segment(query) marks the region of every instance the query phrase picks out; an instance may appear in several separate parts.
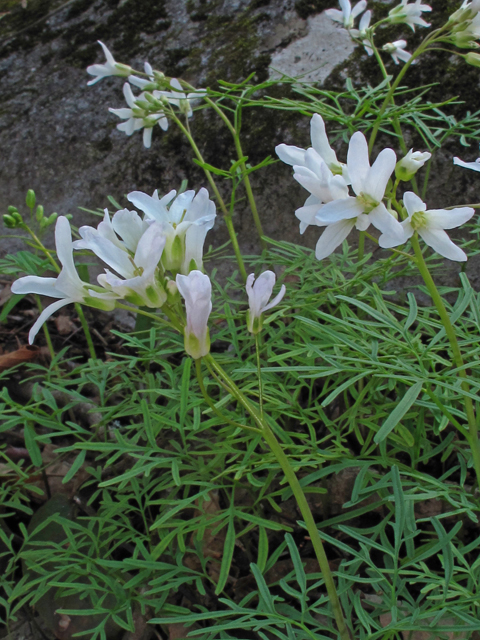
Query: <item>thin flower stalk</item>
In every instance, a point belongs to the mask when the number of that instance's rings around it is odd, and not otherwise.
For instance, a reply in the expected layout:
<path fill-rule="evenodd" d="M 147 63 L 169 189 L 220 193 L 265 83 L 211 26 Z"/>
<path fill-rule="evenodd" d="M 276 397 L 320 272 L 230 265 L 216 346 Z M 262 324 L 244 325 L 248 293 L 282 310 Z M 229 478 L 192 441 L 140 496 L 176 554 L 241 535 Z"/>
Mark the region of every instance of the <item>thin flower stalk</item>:
<path fill-rule="evenodd" d="M 414 250 L 418 267 L 439 315 L 452 349 L 453 357 L 453 363 L 457 369 L 457 374 L 461 380 L 461 388 L 465 393 L 464 398 L 468 427 L 468 439 L 472 454 L 478 487 L 480 487 L 480 444 L 478 438 L 478 429 L 473 401 L 467 394 L 470 393 L 470 386 L 468 382 L 468 375 L 464 368 L 465 364 L 457 338 L 456 333 L 444 304 L 443 300 L 436 286 L 425 261 L 417 235 L 415 234 L 411 239 L 411 243 Z"/>
<path fill-rule="evenodd" d="M 288 459 L 275 435 L 267 422 L 243 394 L 235 383 L 209 353 L 204 359 L 222 380 L 225 387 L 234 398 L 246 409 L 258 426 L 265 440 L 278 462 L 292 490 L 303 518 L 318 560 L 334 615 L 339 634 L 340 640 L 351 640 L 350 633 L 346 624 L 341 605 L 336 589 L 334 580 L 317 526 L 299 481 Z"/>
<path fill-rule="evenodd" d="M 220 193 L 213 177 L 209 170 L 203 167 L 204 172 L 215 195 L 221 210 L 222 210 L 227 228 L 241 275 L 242 279 L 246 282 L 247 274 L 243 259 L 238 242 L 231 215 L 227 208 L 225 203 Z M 173 111 L 168 115 L 170 115 L 185 136 L 189 142 L 198 160 L 204 165 L 205 161 L 190 132 L 183 124 Z"/>

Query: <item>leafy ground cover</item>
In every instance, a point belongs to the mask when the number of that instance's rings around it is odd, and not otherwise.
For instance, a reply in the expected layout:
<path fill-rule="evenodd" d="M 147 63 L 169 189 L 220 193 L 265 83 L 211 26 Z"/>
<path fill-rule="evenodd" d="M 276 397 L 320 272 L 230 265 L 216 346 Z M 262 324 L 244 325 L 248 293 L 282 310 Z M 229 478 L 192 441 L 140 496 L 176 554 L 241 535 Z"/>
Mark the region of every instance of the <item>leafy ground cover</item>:
<path fill-rule="evenodd" d="M 428 640 L 479 637 L 479 411 L 480 295 L 471 286 L 466 258 L 479 254 L 475 205 L 452 203 L 432 212 L 425 205 L 432 155 L 453 137 L 466 146 L 479 139 L 480 114 L 467 112 L 461 121 L 448 115 L 449 99 L 439 105 L 428 102 L 428 87 L 412 90 L 399 83 L 418 56 L 438 45 L 465 48 L 479 32 L 480 3 L 464 3 L 446 25 L 430 32 L 411 56 L 402 40 L 377 48 L 374 36 L 383 23 L 429 27 L 420 15 L 431 7 L 403 2 L 374 26 L 364 3 L 328 13 L 378 60 L 385 79 L 379 86 L 358 88 L 349 80 L 343 92 L 324 91 L 285 77 L 289 98 L 269 95 L 274 83 L 221 83 L 218 91 L 199 90 L 145 66 L 145 74 L 118 63 L 103 44 L 107 62 L 87 69 L 96 81 L 109 74 L 130 78 L 123 91 L 129 108 L 112 110 L 129 136 L 142 128 L 145 147 L 151 146 L 154 124 L 178 126 L 190 143 L 211 192 L 180 189 L 162 197 L 132 192 L 126 199 L 145 215 L 125 209 L 113 199 L 99 226 L 78 229 L 64 216 L 46 215 L 29 189 L 26 212 L 12 205 L 4 216 L 5 225 L 26 239 L 27 249 L 0 260 L 3 282 L 0 332 L 5 343 L 0 358 L 0 603 L 6 636 L 143 640 L 154 637 L 251 640 L 294 639 Z M 312 147 L 307 150 L 281 144 L 276 151 L 311 196 L 296 213 L 303 227 L 325 227 L 314 252 L 294 243 L 265 238 L 248 175 L 268 168 L 272 157 L 253 168 L 243 154 L 240 138 L 243 109 L 294 109 L 312 118 Z M 188 123 L 198 100 L 201 108 L 211 108 L 231 133 L 237 158 L 218 167 L 205 163 Z M 234 227 L 234 206 L 245 195 L 263 248 L 260 255 L 241 255 Z M 230 234 L 230 246 L 203 253 L 204 237 L 215 221 L 217 207 Z M 387 73 L 380 51 L 406 63 L 395 79 Z M 404 154 L 399 162 L 392 147 L 384 148 L 370 167 L 369 155 L 379 136 Z M 88 270 L 93 255 L 110 267 L 95 282 Z M 55 222 L 56 252 L 44 246 L 41 233 Z M 461 234 L 452 243 L 445 232 L 466 223 Z M 352 249 L 344 238 L 359 231 L 358 249 Z M 454 159 L 460 166 L 478 171 L 478 163 Z M 216 266 L 220 258 L 229 276 L 219 278 Z M 428 152 L 409 152 L 406 139 Z M 59 300 L 44 309 L 45 295 Z M 330 146 L 324 121 L 340 155 Z M 460 54 L 475 66 L 475 53 Z M 360 32 L 351 28 L 361 12 Z"/>

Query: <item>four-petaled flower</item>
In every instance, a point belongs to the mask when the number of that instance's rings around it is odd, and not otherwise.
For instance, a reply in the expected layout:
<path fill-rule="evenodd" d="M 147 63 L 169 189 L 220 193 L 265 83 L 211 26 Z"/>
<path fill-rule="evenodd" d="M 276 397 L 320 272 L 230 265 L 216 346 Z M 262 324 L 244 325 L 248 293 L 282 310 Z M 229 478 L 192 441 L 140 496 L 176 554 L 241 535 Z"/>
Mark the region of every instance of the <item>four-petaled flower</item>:
<path fill-rule="evenodd" d="M 399 60 L 402 60 L 404 62 L 408 62 L 413 55 L 406 51 L 405 50 L 407 43 L 405 40 L 399 40 L 392 43 L 385 44 L 382 48 L 383 50 L 391 55 L 395 63 L 395 64 L 399 64 Z M 415 64 L 415 59 L 411 64 Z"/>
<path fill-rule="evenodd" d="M 25 294 L 32 293 L 60 299 L 44 309 L 29 332 L 29 343 L 32 344 L 40 328 L 49 317 L 59 309 L 68 304 L 78 302 L 108 311 L 114 308 L 116 300 L 119 296 L 113 293 L 109 292 L 97 297 L 89 284 L 82 281 L 78 275 L 74 263 L 70 223 L 66 217 L 60 216 L 57 220 L 55 231 L 55 240 L 57 256 L 63 268 L 57 278 L 49 277 L 27 276 L 20 278 L 12 284 L 11 291 L 16 294 Z"/>
<path fill-rule="evenodd" d="M 118 63 L 114 60 L 113 56 L 107 47 L 100 41 L 98 41 L 102 48 L 106 57 L 106 63 L 102 64 L 96 64 L 88 66 L 86 70 L 91 75 L 96 76 L 86 84 L 88 85 L 92 85 L 96 83 L 104 77 L 117 76 L 127 77 L 131 74 L 132 70 L 130 66 Z"/>
<path fill-rule="evenodd" d="M 461 262 L 466 261 L 467 257 L 463 250 L 453 243 L 444 230 L 458 227 L 468 221 L 474 214 L 474 209 L 469 207 L 457 208 L 449 210 L 427 210 L 426 204 L 414 192 L 405 192 L 403 199 L 404 205 L 409 217 L 401 223 L 404 236 L 402 240 L 387 233 L 381 235 L 379 239 L 380 247 L 391 248 L 403 243 L 416 233 L 432 248 L 439 254 L 448 259 Z"/>
<path fill-rule="evenodd" d="M 342 175 L 348 185 L 349 183 L 348 172 L 345 164 L 339 162 L 335 153 L 330 144 L 326 133 L 325 124 L 322 117 L 318 114 L 314 114 L 311 120 L 310 126 L 312 147 L 334 175 Z M 306 150 L 292 145 L 287 145 L 282 143 L 274 148 L 280 160 L 292 166 L 307 166 L 306 159 Z"/>
<path fill-rule="evenodd" d="M 249 309 L 247 313 L 247 325 L 248 329 L 251 333 L 256 334 L 260 332 L 262 328 L 262 314 L 266 311 L 278 305 L 284 296 L 286 291 L 285 285 L 282 285 L 280 291 L 277 295 L 270 303 L 268 302 L 272 294 L 276 279 L 275 275 L 271 270 L 266 270 L 256 280 L 253 273 L 248 276 L 246 283 L 246 290 L 249 302 Z"/>
<path fill-rule="evenodd" d="M 316 215 L 316 221 L 318 225 L 327 227 L 317 244 L 316 251 L 316 259 L 321 259 L 331 254 L 336 247 L 340 245 L 354 227 L 360 230 L 365 230 L 372 224 L 381 231 L 402 239 L 403 231 L 400 225 L 382 202 L 387 184 L 396 164 L 396 154 L 391 148 L 384 149 L 378 156 L 374 164 L 370 168 L 368 145 L 364 135 L 360 132 L 356 132 L 350 140 L 347 158 L 348 174 L 352 182 L 352 187 L 357 197 L 349 196 L 326 203 Z"/>
<path fill-rule="evenodd" d="M 366 0 L 361 0 L 352 8 L 350 0 L 339 0 L 341 10 L 335 9 L 329 9 L 326 11 L 326 15 L 336 22 L 340 22 L 347 29 L 353 28 L 355 18 L 361 14 L 366 8 L 367 4 Z"/>
<path fill-rule="evenodd" d="M 184 332 L 184 343 L 186 352 L 195 359 L 208 355 L 210 348 L 210 342 L 208 326 L 208 319 L 212 309 L 211 295 L 212 291 L 211 282 L 208 276 L 197 270 L 193 270 L 187 275 L 178 274 L 176 278 L 176 283 L 179 291 L 185 302 L 187 323 Z"/>
<path fill-rule="evenodd" d="M 164 132 L 168 129 L 168 120 L 158 104 L 156 107 L 157 111 L 153 112 L 149 110 L 150 105 L 146 99 L 144 92 L 137 97 L 135 97 L 129 84 L 125 83 L 123 89 L 124 95 L 129 108 L 118 108 L 120 109 L 109 108 L 109 111 L 125 121 L 117 125 L 117 129 L 126 133 L 129 137 L 137 130 L 144 129 L 143 138 L 143 143 L 146 148 L 150 148 L 152 139 L 153 128 L 157 122 Z"/>
<path fill-rule="evenodd" d="M 370 56 L 372 56 L 374 52 L 372 48 L 371 44 L 367 36 L 367 32 L 370 26 L 372 12 L 368 9 L 362 16 L 359 23 L 359 29 L 350 29 L 350 35 L 354 38 L 361 40 L 366 52 Z"/>
<path fill-rule="evenodd" d="M 433 10 L 429 5 L 421 4 L 421 0 L 415 0 L 413 4 L 408 4 L 408 0 L 402 0 L 401 4 L 389 11 L 389 19 L 391 23 L 404 23 L 410 26 L 413 31 L 415 31 L 415 25 L 426 27 L 431 26 L 421 16 L 422 12 L 429 12 Z"/>

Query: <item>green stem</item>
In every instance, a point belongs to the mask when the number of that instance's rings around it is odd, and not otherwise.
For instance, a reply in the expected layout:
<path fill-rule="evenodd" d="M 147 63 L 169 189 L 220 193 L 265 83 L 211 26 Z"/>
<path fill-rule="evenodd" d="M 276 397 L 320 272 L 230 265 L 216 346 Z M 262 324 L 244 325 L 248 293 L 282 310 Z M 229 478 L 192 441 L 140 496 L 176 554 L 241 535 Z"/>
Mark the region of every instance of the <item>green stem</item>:
<path fill-rule="evenodd" d="M 78 315 L 87 343 L 91 359 L 97 360 L 97 356 L 92 338 L 82 307 L 79 303 L 75 303 L 75 309 Z"/>
<path fill-rule="evenodd" d="M 263 237 L 264 234 L 261 222 L 253 192 L 247 171 L 247 168 L 244 161 L 240 161 L 240 165 L 240 166 L 249 204 L 259 237 L 263 251 L 267 249 L 267 244 Z M 239 136 L 237 131 L 223 111 L 214 101 L 207 97 L 205 101 L 213 108 L 229 129 L 233 137 L 238 158 L 240 160 L 244 157 Z"/>
<path fill-rule="evenodd" d="M 464 360 L 458 342 L 455 331 L 441 296 L 430 273 L 427 265 L 424 259 L 418 238 L 416 232 L 411 239 L 411 243 L 414 250 L 419 270 L 422 276 L 439 315 L 443 326 L 450 343 L 453 355 L 453 364 L 459 369 L 457 373 L 461 380 L 461 388 L 466 393 L 470 393 L 470 387 L 468 383 L 468 375 L 464 368 Z M 468 425 L 468 433 L 467 435 L 472 454 L 478 485 L 480 488 L 480 448 L 478 438 L 478 429 L 475 416 L 475 411 L 472 399 L 466 395 L 464 397 L 466 414 Z"/>
<path fill-rule="evenodd" d="M 227 208 L 215 182 L 209 170 L 203 167 L 204 172 L 221 208 L 233 248 L 239 269 L 243 280 L 246 281 L 247 275 L 243 260 L 239 246 L 231 215 Z M 188 130 L 172 111 L 170 115 L 176 123 L 189 142 L 198 160 L 204 165 L 206 164 L 204 159 L 193 138 Z"/>
<path fill-rule="evenodd" d="M 255 336 L 255 343 L 257 363 L 257 373 L 259 389 L 259 399 L 260 415 L 263 420 L 263 389 L 261 369 L 260 356 L 260 349 L 259 338 L 260 334 L 258 332 Z"/>
<path fill-rule="evenodd" d="M 336 589 L 333 577 L 318 529 L 302 488 L 290 463 L 275 435 L 269 425 L 256 409 L 243 394 L 234 382 L 210 354 L 204 358 L 224 381 L 229 388 L 231 394 L 244 406 L 261 429 L 263 437 L 275 456 L 292 490 L 303 518 L 313 546 L 324 579 L 327 592 L 331 605 L 341 640 L 351 640 L 349 631 L 346 625 L 340 601 Z"/>
<path fill-rule="evenodd" d="M 201 359 L 197 359 L 195 362 L 196 372 L 197 378 L 201 392 L 205 400 L 214 413 L 224 421 L 228 423 L 237 428 L 245 429 L 249 431 L 253 431 L 257 433 L 261 433 L 260 429 L 252 428 L 232 420 L 218 410 L 214 403 L 209 396 L 203 382 L 203 377 L 201 369 Z"/>

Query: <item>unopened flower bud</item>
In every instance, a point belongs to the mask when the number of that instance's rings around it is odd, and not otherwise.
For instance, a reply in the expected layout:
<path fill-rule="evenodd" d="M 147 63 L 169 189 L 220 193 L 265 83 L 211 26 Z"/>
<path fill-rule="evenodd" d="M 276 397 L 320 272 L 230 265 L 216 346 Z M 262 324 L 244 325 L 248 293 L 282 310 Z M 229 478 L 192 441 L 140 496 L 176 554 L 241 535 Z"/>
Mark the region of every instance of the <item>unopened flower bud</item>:
<path fill-rule="evenodd" d="M 471 65 L 476 67 L 480 67 L 480 54 L 472 52 L 470 52 L 465 55 L 465 59 L 467 63 Z"/>
<path fill-rule="evenodd" d="M 283 284 L 277 296 L 269 303 L 268 302 L 271 296 L 276 279 L 275 275 L 272 271 L 268 270 L 260 275 L 256 280 L 254 274 L 250 274 L 247 279 L 246 286 L 246 290 L 249 301 L 249 309 L 247 313 L 247 328 L 251 333 L 256 334 L 262 330 L 262 314 L 277 305 L 282 299 L 287 288 Z"/>
<path fill-rule="evenodd" d="M 176 278 L 178 289 L 185 301 L 187 324 L 184 331 L 184 343 L 186 352 L 193 358 L 197 359 L 208 354 L 210 350 L 210 341 L 209 332 L 207 324 L 212 307 L 211 296 L 211 283 L 209 277 L 196 269 L 186 276 L 179 274 Z"/>
<path fill-rule="evenodd" d="M 431 158 L 431 155 L 428 151 L 423 153 L 418 151 L 414 152 L 410 149 L 406 156 L 397 163 L 395 169 L 395 174 L 398 179 L 404 181 L 410 181 L 421 167 Z"/>
<path fill-rule="evenodd" d="M 36 198 L 35 193 L 31 188 L 27 192 L 26 199 L 26 203 L 29 208 L 33 210 L 35 206 L 36 202 Z"/>
<path fill-rule="evenodd" d="M 4 214 L 3 216 L 3 220 L 4 224 L 7 228 L 12 229 L 16 228 L 17 225 L 15 220 L 12 216 L 8 214 Z"/>
<path fill-rule="evenodd" d="M 38 205 L 36 211 L 36 219 L 39 223 L 40 222 L 44 215 L 44 208 L 42 205 Z"/>
<path fill-rule="evenodd" d="M 166 284 L 167 302 L 170 305 L 177 303 L 180 299 L 180 294 L 176 282 L 173 280 L 168 280 Z"/>
<path fill-rule="evenodd" d="M 58 214 L 55 212 L 48 216 L 46 220 L 48 226 L 52 224 L 57 220 Z"/>
<path fill-rule="evenodd" d="M 17 207 L 10 205 L 7 209 L 8 213 L 11 215 L 16 212 L 18 212 L 18 211 Z"/>

